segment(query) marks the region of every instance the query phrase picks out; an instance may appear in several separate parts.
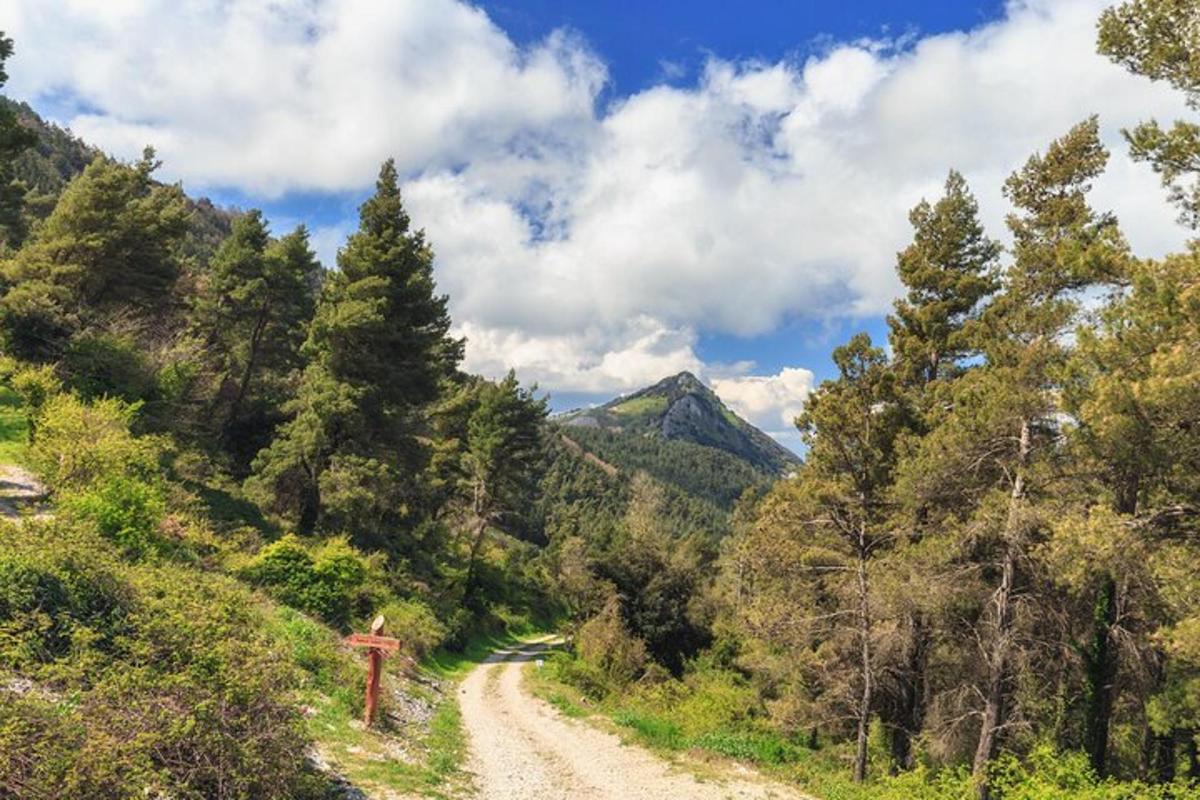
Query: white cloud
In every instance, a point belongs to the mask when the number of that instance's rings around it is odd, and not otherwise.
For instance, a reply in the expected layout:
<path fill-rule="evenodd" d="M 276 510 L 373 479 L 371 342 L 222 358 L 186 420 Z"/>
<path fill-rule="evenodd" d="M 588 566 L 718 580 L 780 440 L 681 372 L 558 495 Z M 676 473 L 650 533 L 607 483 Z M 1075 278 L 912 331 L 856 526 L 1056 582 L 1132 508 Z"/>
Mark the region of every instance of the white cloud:
<path fill-rule="evenodd" d="M 17 40 L 20 54 L 12 63 L 10 91 L 24 97 L 67 96 L 80 108 L 68 122 L 79 135 L 123 155 L 136 154 L 146 142 L 154 143 L 173 174 L 194 185 L 233 186 L 267 195 L 298 187 L 321 190 L 359 189 L 369 184 L 384 156 L 395 155 L 401 168 L 410 171 L 453 166 L 465 158 L 490 158 L 531 137 L 548 137 L 592 120 L 592 102 L 605 77 L 604 67 L 579 40 L 559 31 L 531 48 L 519 49 L 478 8 L 453 0 L 409 0 L 383 3 L 370 0 L 280 0 L 268 4 L 252 0 L 124 0 L 118 2 L 7 0 L 0 5 L 6 31 Z"/>
<path fill-rule="evenodd" d="M 67 122 L 96 143 L 128 155 L 149 139 L 159 147 L 170 175 L 265 195 L 292 190 L 366 189 L 381 158 L 394 154 L 410 179 L 405 189 L 414 218 L 428 230 L 438 255 L 438 277 L 461 332 L 469 334 L 468 367 L 493 374 L 512 366 L 550 390 L 621 391 L 681 369 L 705 370 L 694 347 L 702 333 L 750 336 L 772 330 L 784 317 L 816 319 L 884 313 L 897 292 L 893 255 L 908 239 L 907 210 L 923 196 L 935 195 L 950 166 L 963 170 L 976 192 L 992 236 L 1003 234 L 1002 179 L 1029 155 L 1087 115 L 1097 111 L 1114 160 L 1094 192 L 1097 205 L 1116 210 L 1141 255 L 1158 254 L 1184 241 L 1152 172 L 1129 161 L 1118 130 L 1145 118 L 1188 114 L 1180 96 L 1128 74 L 1094 53 L 1095 19 L 1108 0 L 1011 0 L 1003 19 L 972 31 L 908 40 L 834 44 L 813 55 L 771 63 L 712 60 L 693 86 L 656 86 L 603 107 L 597 101 L 606 70 L 579 37 L 559 32 L 529 47 L 518 47 L 478 9 L 452 0 L 285 0 L 267 5 L 248 0 L 77 2 L 55 8 L 38 0 L 0 0 L 0 14 L 18 45 L 10 87 L 18 96 L 73 101 L 81 111 Z M 765 423 L 798 407 L 788 400 L 801 384 L 786 371 L 725 388 Z M 314 234 L 326 254 L 343 225 Z"/>
<path fill-rule="evenodd" d="M 725 403 L 742 417 L 758 427 L 777 436 L 795 433 L 794 422 L 803 410 L 804 403 L 814 386 L 815 376 L 810 370 L 790 367 L 770 376 L 742 376 L 712 379 L 713 388 Z"/>
<path fill-rule="evenodd" d="M 556 391 L 603 393 L 617 393 L 641 388 L 666 376 L 685 370 L 702 373 L 705 367 L 694 353 L 695 333 L 687 329 L 668 329 L 649 317 L 638 317 L 612 330 L 585 329 L 568 333 L 533 335 L 513 330 L 507 331 L 466 323 L 457 326 L 455 334 L 466 336 L 470 344 L 464 366 L 468 371 L 490 375 L 502 375 L 511 365 L 518 364 L 523 379 Z"/>

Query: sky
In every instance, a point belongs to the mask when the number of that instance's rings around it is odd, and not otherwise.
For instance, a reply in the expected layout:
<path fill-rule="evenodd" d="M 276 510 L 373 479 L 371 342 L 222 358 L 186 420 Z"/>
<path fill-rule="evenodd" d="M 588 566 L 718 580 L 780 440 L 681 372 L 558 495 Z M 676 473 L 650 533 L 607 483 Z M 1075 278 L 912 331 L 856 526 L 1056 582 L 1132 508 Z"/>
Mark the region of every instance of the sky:
<path fill-rule="evenodd" d="M 1004 241 L 1003 179 L 1035 152 L 1093 112 L 1113 156 L 1093 195 L 1096 207 L 1115 210 L 1136 253 L 1156 257 L 1185 241 L 1152 171 L 1129 160 L 1119 131 L 1144 119 L 1187 116 L 1183 99 L 1168 88 L 1128 74 L 1093 52 L 1100 0 L 958 0 L 950 2 L 751 0 L 496 0 L 473 5 L 455 0 L 108 0 L 0 0 L 0 19 L 17 47 L 6 92 L 115 155 L 131 158 L 152 143 L 164 163 L 160 176 L 225 205 L 263 208 L 276 234 L 304 222 L 323 261 L 331 267 L 384 158 L 396 158 L 409 211 L 435 247 L 438 288 L 449 295 L 456 333 L 468 337 L 465 369 L 494 377 L 511 369 L 549 394 L 556 410 L 596 403 L 686 369 L 710 383 L 732 408 L 791 447 L 799 446 L 791 422 L 816 384 L 832 375 L 830 351 L 860 329 L 885 342 L 887 313 L 899 291 L 894 257 L 912 235 L 906 213 L 922 198 L 936 199 L 949 168 L 963 172 L 978 197 L 988 233 Z"/>

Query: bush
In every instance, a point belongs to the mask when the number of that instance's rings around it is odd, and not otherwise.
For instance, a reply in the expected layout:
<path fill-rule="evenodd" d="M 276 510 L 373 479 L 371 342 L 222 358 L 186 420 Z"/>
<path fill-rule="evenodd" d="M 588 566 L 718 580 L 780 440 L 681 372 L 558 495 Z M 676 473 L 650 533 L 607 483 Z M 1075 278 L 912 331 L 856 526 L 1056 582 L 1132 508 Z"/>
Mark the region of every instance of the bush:
<path fill-rule="evenodd" d="M 12 369 L 9 382 L 14 391 L 19 395 L 30 420 L 29 432 L 31 442 L 36 435 L 36 423 L 43 407 L 49 399 L 62 391 L 62 385 L 51 366 L 16 366 L 8 365 L 5 370 Z"/>
<path fill-rule="evenodd" d="M 437 618 L 432 610 L 418 600 L 411 599 L 391 602 L 378 611 L 384 616 L 386 622 L 385 633 L 400 640 L 402 651 L 414 659 L 419 660 L 443 644 L 447 635 L 447 628 Z"/>
<path fill-rule="evenodd" d="M 94 655 L 104 660 L 125 628 L 133 602 L 131 590 L 119 577 L 119 567 L 103 542 L 90 532 L 78 529 L 61 520 L 28 520 L 21 524 L 0 525 L 0 667 L 37 674 L 40 667 L 75 653 L 71 667 L 86 673 L 86 656 Z"/>
<path fill-rule="evenodd" d="M 155 483 L 133 478 L 114 476 L 101 481 L 95 487 L 63 497 L 61 505 L 63 509 L 83 519 L 93 522 L 102 535 L 122 548 L 127 555 L 141 556 L 159 545 L 158 529 L 167 510 L 161 488 Z"/>
<path fill-rule="evenodd" d="M 317 798 L 324 783 L 305 767 L 305 742 L 300 719 L 288 702 L 296 674 L 261 635 L 261 623 L 249 594 L 231 581 L 173 568 L 147 569 L 126 566 L 121 587 L 127 601 L 119 637 L 105 644 L 104 658 L 91 657 L 88 671 L 71 668 L 83 651 L 94 651 L 100 641 L 74 636 L 70 653 L 47 653 L 64 667 L 49 685 L 61 688 L 58 692 L 37 688 L 23 696 L 0 692 L 0 751 L 11 757 L 0 758 L 0 796 L 18 798 L 83 797 L 97 799 L 139 797 L 220 798 Z M 60 602 L 61 615 L 80 626 L 88 616 Z"/>
<path fill-rule="evenodd" d="M 0 691 L 0 797 L 27 798 L 76 797 L 101 800 L 134 797 L 225 798 L 316 798 L 321 782 L 305 767 L 305 739 L 291 700 L 299 676 L 272 636 L 251 593 L 235 581 L 175 565 L 129 564 L 118 559 L 112 545 L 89 527 L 62 516 L 52 520 L 27 520 L 19 525 L 0 525 L 0 674 L 10 672 L 32 679 L 26 692 Z"/>
<path fill-rule="evenodd" d="M 1036 747 L 1024 761 L 1007 754 L 994 764 L 991 775 L 996 796 L 1005 800 L 1197 800 L 1200 796 L 1200 788 L 1169 785 L 1148 785 L 1135 782 L 1118 782 L 1110 779 L 1100 780 L 1091 768 L 1086 755 L 1080 752 L 1062 752 L 1046 744 Z"/>
<path fill-rule="evenodd" d="M 76 337 L 67 349 L 60 366 L 69 387 L 87 400 L 113 396 L 132 402 L 147 399 L 155 390 L 155 373 L 138 344 L 131 336 L 106 333 Z"/>
<path fill-rule="evenodd" d="M 557 679 L 574 687 L 592 700 L 601 701 L 608 695 L 611 689 L 608 679 L 599 669 L 576 659 L 565 653 L 555 653 L 550 655 L 548 662 L 552 675 Z"/>
<path fill-rule="evenodd" d="M 640 674 L 646 662 L 646 648 L 642 641 L 633 637 L 627 630 L 621 617 L 619 600 L 615 595 L 610 597 L 601 611 L 581 627 L 576 637 L 576 649 L 581 661 L 603 677 L 603 681 L 613 688 L 625 686 Z"/>
<path fill-rule="evenodd" d="M 352 618 L 368 611 L 372 606 L 372 588 L 369 584 L 377 565 L 354 548 L 344 539 L 330 539 L 311 551 L 298 537 L 289 534 L 263 548 L 241 572 L 247 579 L 266 588 L 281 601 L 295 608 L 315 615 L 344 629 Z"/>
<path fill-rule="evenodd" d="M 164 442 L 156 437 L 132 435 L 130 427 L 139 407 L 113 398 L 102 399 L 89 404 L 70 394 L 57 394 L 46 400 L 37 417 L 37 435 L 29 456 L 30 464 L 48 486 L 59 493 L 90 488 L 101 479 L 124 476 L 150 480 L 158 476 Z"/>

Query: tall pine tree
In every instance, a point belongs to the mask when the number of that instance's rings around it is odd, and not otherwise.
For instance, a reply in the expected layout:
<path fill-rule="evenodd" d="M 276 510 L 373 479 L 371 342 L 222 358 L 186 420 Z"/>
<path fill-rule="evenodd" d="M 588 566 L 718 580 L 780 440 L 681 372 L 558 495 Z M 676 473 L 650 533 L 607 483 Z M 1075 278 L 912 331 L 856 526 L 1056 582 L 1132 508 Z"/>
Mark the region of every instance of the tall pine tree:
<path fill-rule="evenodd" d="M 265 438 L 277 421 L 293 375 L 303 366 L 300 354 L 314 310 L 321 269 L 308 243 L 308 233 L 302 226 L 276 242 L 271 241 L 260 211 L 255 210 L 240 216 L 211 261 L 193 308 L 191 324 L 205 344 L 204 351 L 215 374 L 215 389 L 209 416 L 213 432 L 243 468 L 254 454 L 269 442 Z"/>
<path fill-rule="evenodd" d="M 413 231 L 402 204 L 395 164 L 389 159 L 381 169 L 375 194 L 360 207 L 360 227 L 338 254 L 339 269 L 328 277 L 303 352 L 308 363 L 296 397 L 287 408 L 294 417 L 284 425 L 273 443 L 256 457 L 248 489 L 273 509 L 293 519 L 305 533 L 321 528 L 347 532 L 366 545 L 384 546 L 419 499 L 418 478 L 429 456 L 422 440 L 427 406 L 438 397 L 439 383 L 452 373 L 461 357 L 463 343 L 450 337 L 446 298 L 435 294 L 432 253 L 421 231 Z"/>

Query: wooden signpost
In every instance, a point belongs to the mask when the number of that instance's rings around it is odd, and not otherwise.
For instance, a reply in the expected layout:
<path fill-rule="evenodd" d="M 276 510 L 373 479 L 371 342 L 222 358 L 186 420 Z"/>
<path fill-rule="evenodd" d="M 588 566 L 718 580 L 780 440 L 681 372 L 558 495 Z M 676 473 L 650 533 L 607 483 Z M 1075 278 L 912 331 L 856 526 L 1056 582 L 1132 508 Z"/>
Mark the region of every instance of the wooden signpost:
<path fill-rule="evenodd" d="M 379 688 L 382 674 L 382 660 L 384 651 L 394 652 L 399 650 L 400 640 L 382 635 L 385 621 L 383 615 L 378 615 L 373 622 L 370 634 L 352 634 L 345 640 L 350 645 L 368 648 L 368 669 L 364 721 L 367 727 L 371 726 L 378 703 Z"/>

